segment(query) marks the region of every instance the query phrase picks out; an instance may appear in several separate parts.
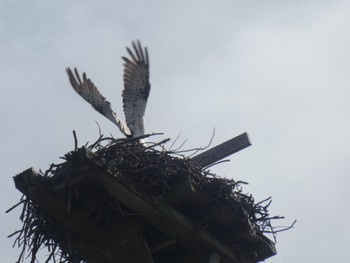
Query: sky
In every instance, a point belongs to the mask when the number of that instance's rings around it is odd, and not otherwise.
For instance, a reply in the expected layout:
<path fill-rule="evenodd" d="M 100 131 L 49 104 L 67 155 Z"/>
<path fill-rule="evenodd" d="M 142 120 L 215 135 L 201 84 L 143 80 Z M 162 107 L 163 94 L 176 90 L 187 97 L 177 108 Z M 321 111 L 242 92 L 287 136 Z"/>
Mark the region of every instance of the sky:
<path fill-rule="evenodd" d="M 297 223 L 293 229 L 278 234 L 276 247 L 279 254 L 265 261 L 270 263 L 319 262 L 348 262 L 347 251 L 350 243 L 349 200 L 350 114 L 350 2 L 337 0 L 327 1 L 256 1 L 223 0 L 219 1 L 154 1 L 109 1 L 84 1 L 0 0 L 0 109 L 2 146 L 0 150 L 3 171 L 0 189 L 0 262 L 15 262 L 20 251 L 7 236 L 21 227 L 19 216 L 21 208 L 5 214 L 6 210 L 17 202 L 21 196 L 14 186 L 12 177 L 29 167 L 46 170 L 51 163 L 62 162 L 58 158 L 74 148 L 73 129 L 78 133 L 79 146 L 98 137 L 97 121 L 105 135 L 123 136 L 115 126 L 96 112 L 74 92 L 69 83 L 65 71 L 67 65 L 86 72 L 119 115 L 123 118 L 121 101 L 122 81 L 122 56 L 126 55 L 125 47 L 133 40 L 140 39 L 150 53 L 151 91 L 146 112 L 146 131 L 165 133 L 158 139 L 179 137 L 177 145 L 187 140 L 183 148 L 207 146 L 215 128 L 213 147 L 246 131 L 249 135 L 252 146 L 230 157 L 230 162 L 211 167 L 211 171 L 223 176 L 250 183 L 243 189 L 254 196 L 257 201 L 271 196 L 273 201 L 270 207 L 271 214 L 285 216 L 284 220 L 274 222 L 274 226 L 288 226 L 296 219 Z"/>

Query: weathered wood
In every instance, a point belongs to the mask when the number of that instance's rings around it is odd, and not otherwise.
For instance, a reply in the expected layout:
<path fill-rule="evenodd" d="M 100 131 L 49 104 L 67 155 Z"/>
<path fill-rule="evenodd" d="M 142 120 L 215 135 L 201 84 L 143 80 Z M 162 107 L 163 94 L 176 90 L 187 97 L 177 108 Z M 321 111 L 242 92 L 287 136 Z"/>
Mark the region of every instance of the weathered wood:
<path fill-rule="evenodd" d="M 165 199 L 171 204 L 175 204 L 180 201 L 185 199 L 196 207 L 198 207 L 201 209 L 197 213 L 199 218 L 199 222 L 205 224 L 215 221 L 216 222 L 223 226 L 233 225 L 237 220 L 241 221 L 241 218 L 236 216 L 236 215 L 232 209 L 218 201 L 213 199 L 209 194 L 205 194 L 198 190 L 196 186 L 192 183 L 190 179 L 185 179 L 174 187 L 166 194 Z"/>
<path fill-rule="evenodd" d="M 69 244 L 88 258 L 87 262 L 107 263 L 116 261 L 121 262 L 152 262 L 152 253 L 156 262 L 163 262 L 164 254 L 180 251 L 185 252 L 184 256 L 174 257 L 172 263 L 185 262 L 208 262 L 208 260 L 216 262 L 219 258 L 219 263 L 236 263 L 241 262 L 242 253 L 234 250 L 228 244 L 235 242 L 246 244 L 262 260 L 276 254 L 274 244 L 259 232 L 252 236 L 248 225 L 237 220 L 237 215 L 232 209 L 202 192 L 189 178 L 172 187 L 161 199 L 153 199 L 138 192 L 130 186 L 117 177 L 109 170 L 107 165 L 92 152 L 85 148 L 80 148 L 78 154 L 80 171 L 68 182 L 73 185 L 79 181 L 87 182 L 108 193 L 133 211 L 136 216 L 131 216 L 131 220 L 114 222 L 109 226 L 96 229 L 95 225 L 83 220 L 75 212 L 73 208 L 67 211 L 67 205 L 60 202 L 58 196 L 66 188 L 66 183 L 41 187 L 48 180 L 31 169 L 25 172 L 26 176 L 17 175 L 15 179 L 16 187 L 56 219 L 63 222 L 66 226 L 78 232 L 73 234 Z M 198 163 L 204 166 L 216 161 L 231 154 L 250 145 L 247 134 L 243 134 L 193 158 Z M 133 260 L 129 260 L 130 254 L 139 256 Z M 151 243 L 151 249 L 148 248 L 145 238 Z M 158 233 L 155 238 L 150 238 L 154 233 Z M 88 242 L 84 246 L 84 238 Z M 139 222 L 144 222 L 140 228 Z M 127 249 L 134 246 L 134 250 Z M 228 147 L 234 145 L 233 149 Z"/>
<path fill-rule="evenodd" d="M 143 196 L 137 194 L 128 187 L 124 185 L 115 178 L 102 167 L 92 159 L 93 154 L 86 149 L 86 162 L 91 164 L 89 166 L 85 166 L 85 169 L 81 171 L 81 175 L 91 179 L 103 188 L 113 196 L 125 204 L 130 208 L 141 215 L 145 221 L 156 227 L 164 233 L 175 239 L 181 244 L 198 255 L 207 251 L 214 251 L 220 255 L 223 259 L 223 262 L 238 263 L 237 256 L 233 250 L 203 229 L 198 229 L 194 223 L 182 214 L 164 202 L 159 202 L 157 207 L 154 203 L 146 200 Z"/>
<path fill-rule="evenodd" d="M 69 242 L 60 242 L 61 249 L 68 251 L 77 250 L 83 255 L 88 263 L 112 263 L 116 262 L 135 263 L 152 263 L 153 259 L 143 234 L 142 224 L 138 218 L 122 218 L 111 224 L 98 229 L 84 218 L 73 208 L 68 208 L 66 203 L 63 203 L 59 194 L 48 187 L 47 180 L 34 170 L 31 168 L 14 177 L 16 188 L 37 204 L 41 209 L 71 230 L 69 236 Z"/>
<path fill-rule="evenodd" d="M 78 250 L 82 254 L 86 256 L 88 262 L 109 263 L 109 261 L 99 248 L 102 244 L 103 240 L 100 234 L 95 227 L 90 224 L 76 212 L 72 210 L 68 211 L 67 206 L 62 203 L 58 194 L 48 188 L 44 178 L 32 168 L 30 168 L 15 176 L 14 180 L 16 188 L 37 204 L 41 209 L 57 220 L 61 222 L 71 229 L 74 229 L 75 233 L 70 235 L 70 244 L 66 246 L 62 245 L 61 249 L 68 251 L 74 249 Z"/>
<path fill-rule="evenodd" d="M 245 148 L 250 146 L 251 144 L 247 133 L 244 133 L 240 135 L 219 145 L 204 152 L 193 157 L 192 156 L 192 161 L 196 162 L 204 167 L 214 163 L 223 159 L 224 158 L 229 156 Z"/>
<path fill-rule="evenodd" d="M 207 263 L 219 263 L 221 258 L 220 255 L 216 254 L 218 253 L 212 252 L 210 255 L 209 262 Z"/>
<path fill-rule="evenodd" d="M 189 179 L 185 179 L 177 185 L 169 192 L 167 194 L 165 198 L 172 205 L 176 205 L 177 202 L 184 200 L 194 205 L 197 209 L 195 212 L 198 218 L 198 223 L 205 225 L 210 224 L 214 222 L 227 229 L 225 239 L 232 241 L 243 240 L 247 243 L 250 243 L 260 257 L 265 259 L 274 255 L 277 253 L 274 243 L 262 234 L 257 232 L 254 236 L 250 234 L 251 229 L 246 223 L 240 223 L 241 219 L 231 208 L 221 202 L 215 200 L 209 195 L 202 193 Z M 231 226 L 237 226 L 233 230 Z"/>
<path fill-rule="evenodd" d="M 110 255 L 110 263 L 120 262 L 131 263 L 153 263 L 152 255 L 145 238 L 143 233 L 143 229 L 142 222 L 139 217 L 126 217 L 128 218 L 121 219 L 115 222 L 109 228 L 109 233 L 106 233 L 105 247 L 108 249 L 108 255 Z"/>
<path fill-rule="evenodd" d="M 172 245 L 176 244 L 176 240 L 172 239 L 168 239 L 170 240 L 166 240 L 161 243 L 160 243 L 156 245 L 151 248 L 152 253 L 156 252 Z"/>
<path fill-rule="evenodd" d="M 196 191 L 192 183 L 190 178 L 186 178 L 186 179 L 176 185 L 172 188 L 172 190 L 167 193 L 166 194 L 165 198 L 169 203 L 173 204 L 188 197 L 193 195 Z"/>

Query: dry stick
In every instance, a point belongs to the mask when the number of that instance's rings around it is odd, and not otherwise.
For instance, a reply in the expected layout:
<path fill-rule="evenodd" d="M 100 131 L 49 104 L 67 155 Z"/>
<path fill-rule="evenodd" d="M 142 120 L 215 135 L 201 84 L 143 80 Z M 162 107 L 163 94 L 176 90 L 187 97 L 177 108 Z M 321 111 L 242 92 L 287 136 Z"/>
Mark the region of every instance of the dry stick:
<path fill-rule="evenodd" d="M 239 184 L 244 182 L 230 180 L 221 178 L 212 173 L 193 163 L 189 160 L 179 159 L 169 155 L 170 151 L 159 151 L 153 148 L 157 146 L 162 146 L 169 140 L 167 139 L 148 147 L 142 145 L 134 142 L 141 137 L 131 139 L 127 138 L 123 139 L 105 138 L 101 135 L 96 142 L 88 147 L 108 162 L 117 154 L 125 159 L 121 164 L 121 168 L 117 167 L 122 174 L 131 167 L 134 160 L 145 168 L 144 174 L 148 174 L 141 181 L 137 181 L 139 179 L 139 169 L 130 174 L 129 182 L 146 187 L 143 190 L 150 192 L 161 197 L 167 187 L 171 187 L 171 181 L 175 174 L 181 174 L 185 179 L 186 175 L 196 182 L 203 182 L 201 190 L 212 193 L 214 198 L 218 198 L 227 202 L 236 202 L 232 199 L 233 193 L 238 201 L 229 207 L 235 209 L 234 205 L 241 205 L 247 212 L 248 219 L 254 219 L 256 214 L 261 216 L 260 221 L 255 219 L 254 226 L 265 233 L 275 233 L 287 230 L 293 227 L 296 221 L 290 227 L 283 230 L 274 230 L 269 220 L 274 219 L 281 219 L 281 217 L 269 217 L 267 209 L 271 202 L 270 197 L 255 204 L 253 197 L 242 193 Z M 23 245 L 24 249 L 39 240 L 33 241 L 33 232 L 35 229 L 32 223 L 38 218 L 32 217 L 35 209 L 30 202 L 22 201 L 25 208 L 22 213 L 22 218 L 25 218 L 24 223 L 27 229 L 22 229 L 16 243 Z M 60 172 L 62 165 L 52 165 L 47 173 L 49 177 L 57 176 Z M 51 241 L 46 237 L 41 236 L 38 238 L 47 242 Z M 66 260 L 62 262 L 67 262 L 69 255 L 60 255 Z M 56 250 L 57 244 L 53 243 L 50 248 Z M 76 144 L 75 148 L 78 149 L 76 135 L 73 131 Z M 214 133 L 210 142 L 206 148 L 210 146 L 214 136 Z M 106 146 L 101 146 L 104 141 L 108 142 Z M 267 205 L 263 205 L 265 201 L 270 201 Z M 156 164 L 151 161 L 158 159 Z M 142 138 L 148 137 L 153 135 L 146 135 Z M 197 150 L 206 149 L 204 148 L 198 148 Z M 179 154 L 180 151 L 174 154 Z M 98 214 L 99 217 L 103 214 Z M 269 229 L 273 231 L 265 230 Z"/>
<path fill-rule="evenodd" d="M 166 138 L 168 139 L 165 139 L 157 143 L 151 144 L 153 145 L 146 147 L 149 149 L 151 149 L 157 146 L 159 146 L 168 142 L 169 140 L 170 142 L 170 138 Z"/>
<path fill-rule="evenodd" d="M 179 138 L 181 134 L 182 133 L 178 134 L 178 135 L 175 139 L 174 141 L 173 139 L 173 141 L 170 147 L 169 146 L 169 150 L 170 152 L 172 148 Z"/>
<path fill-rule="evenodd" d="M 185 139 L 178 148 L 174 149 L 173 152 L 176 152 L 184 146 L 184 145 L 188 140 L 189 139 Z M 169 151 L 170 153 L 170 148 Z"/>
<path fill-rule="evenodd" d="M 11 211 L 21 204 L 25 202 L 25 200 L 22 200 L 16 204 L 4 212 L 7 213 Z"/>
<path fill-rule="evenodd" d="M 215 135 L 215 129 L 214 127 L 212 135 L 209 142 L 207 146 L 203 147 L 197 148 L 197 150 L 187 157 L 190 158 L 194 155 L 201 150 L 205 150 L 211 146 L 209 145 L 211 145 Z"/>
<path fill-rule="evenodd" d="M 99 132 L 99 137 L 103 136 L 102 135 L 101 129 L 99 124 L 96 120 L 95 123 L 97 124 Z"/>
<path fill-rule="evenodd" d="M 272 199 L 272 197 L 269 197 L 257 203 L 256 204 L 257 206 L 267 201 Z M 272 202 L 270 201 L 268 205 L 267 206 Z"/>
<path fill-rule="evenodd" d="M 73 130 L 74 142 L 74 150 L 76 151 L 78 147 L 78 141 L 75 130 Z"/>
<path fill-rule="evenodd" d="M 204 167 L 207 169 L 216 165 L 223 163 L 230 162 L 230 160 L 228 159 L 223 159 L 225 160 L 221 160 L 213 163 L 206 166 Z"/>
<path fill-rule="evenodd" d="M 266 231 L 264 232 L 266 233 L 270 233 L 274 234 L 276 233 L 285 231 L 290 229 L 293 228 L 297 221 L 298 220 L 294 220 L 294 221 L 291 225 L 280 230 Z M 272 228 L 276 228 L 278 227 L 274 227 Z M 284 218 L 283 216 L 282 218 Z M 274 219 L 273 217 L 272 219 Z"/>

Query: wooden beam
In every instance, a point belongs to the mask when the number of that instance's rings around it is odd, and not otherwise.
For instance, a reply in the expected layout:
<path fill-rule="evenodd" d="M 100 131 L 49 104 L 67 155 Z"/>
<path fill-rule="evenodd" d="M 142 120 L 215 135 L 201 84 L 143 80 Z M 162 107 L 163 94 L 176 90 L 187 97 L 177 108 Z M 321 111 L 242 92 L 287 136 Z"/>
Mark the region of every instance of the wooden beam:
<path fill-rule="evenodd" d="M 217 146 L 197 155 L 193 157 L 192 156 L 192 161 L 196 162 L 204 167 L 214 163 L 227 157 L 241 150 L 250 146 L 251 144 L 247 133 L 244 133 L 240 135 Z"/>
<path fill-rule="evenodd" d="M 168 247 L 173 245 L 177 243 L 176 240 L 172 239 L 168 239 L 170 240 L 166 240 L 150 248 L 151 252 L 153 253 Z"/>
<path fill-rule="evenodd" d="M 165 198 L 172 206 L 183 199 L 197 207 L 201 209 L 196 210 L 196 215 L 198 219 L 197 223 L 203 225 L 214 223 L 219 225 L 227 229 L 224 239 L 234 242 L 240 239 L 240 242 L 244 242 L 251 245 L 252 249 L 258 253 L 260 259 L 265 259 L 277 254 L 277 253 L 274 243 L 261 233 L 256 233 L 255 235 L 251 235 L 250 228 L 246 223 L 240 223 L 242 219 L 230 208 L 226 205 L 214 199 L 212 196 L 204 194 L 187 178 L 175 186 L 166 194 Z"/>
<path fill-rule="evenodd" d="M 85 256 L 88 262 L 106 263 L 110 262 L 104 253 L 99 249 L 102 245 L 104 241 L 103 238 L 97 229 L 83 218 L 79 212 L 72 210 L 68 210 L 66 205 L 60 201 L 61 199 L 60 195 L 54 191 L 51 190 L 47 185 L 47 181 L 37 172 L 31 167 L 14 177 L 15 187 L 36 204 L 39 205 L 40 209 L 44 211 L 56 219 L 75 231 L 75 233 L 70 233 L 70 240 L 69 245 L 61 241 L 60 246 L 63 251 L 67 251 L 75 249 Z"/>
<path fill-rule="evenodd" d="M 202 253 L 208 251 L 214 251 L 222 257 L 222 262 L 235 263 L 239 262 L 235 253 L 231 248 L 203 229 L 202 229 L 181 213 L 176 210 L 166 203 L 161 201 L 157 204 L 146 199 L 142 195 L 137 193 L 126 186 L 111 174 L 103 167 L 93 160 L 93 154 L 86 148 L 86 162 L 90 165 L 83 166 L 80 175 L 91 179 L 117 199 L 142 216 L 144 220 L 157 228 L 169 236 L 175 239 L 186 248 L 196 253 Z"/>
<path fill-rule="evenodd" d="M 220 255 L 216 254 L 218 253 L 213 252 L 210 254 L 209 263 L 219 263 L 220 261 L 220 257 L 221 259 Z"/>
<path fill-rule="evenodd" d="M 182 200 L 188 197 L 190 197 L 196 193 L 196 190 L 194 186 L 191 181 L 191 178 L 188 177 L 181 182 L 176 185 L 165 195 L 165 199 L 171 204 L 177 203 L 177 202 Z"/>
<path fill-rule="evenodd" d="M 127 219 L 123 218 L 113 224 L 98 228 L 93 224 L 87 220 L 87 216 L 82 216 L 81 212 L 73 208 L 68 208 L 66 202 L 62 201 L 62 195 L 51 188 L 49 181 L 32 168 L 30 168 L 19 174 L 14 177 L 15 184 L 16 188 L 24 194 L 44 211 L 56 220 L 60 222 L 70 229 L 69 237 L 67 242 L 60 242 L 60 248 L 65 251 L 77 250 L 88 259 L 87 262 L 105 263 L 118 262 L 149 263 L 153 262 L 151 252 L 148 247 L 143 235 L 142 225 L 136 217 Z"/>

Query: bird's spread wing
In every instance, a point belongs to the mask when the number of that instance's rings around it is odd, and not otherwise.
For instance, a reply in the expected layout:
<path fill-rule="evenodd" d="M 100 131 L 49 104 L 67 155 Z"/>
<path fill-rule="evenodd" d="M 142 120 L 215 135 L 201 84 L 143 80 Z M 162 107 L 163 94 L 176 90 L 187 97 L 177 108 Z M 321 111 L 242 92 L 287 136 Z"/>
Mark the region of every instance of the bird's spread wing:
<path fill-rule="evenodd" d="M 127 49 L 130 58 L 123 57 L 124 62 L 124 89 L 122 93 L 123 101 L 123 106 L 127 125 L 130 130 L 133 137 L 136 137 L 144 134 L 144 123 L 143 119 L 150 90 L 149 75 L 149 62 L 147 48 L 142 48 L 140 41 L 132 42 L 133 51 L 128 48 Z"/>
<path fill-rule="evenodd" d="M 127 136 L 131 136 L 130 131 L 121 121 L 116 115 L 114 111 L 112 110 L 110 102 L 106 100 L 106 98 L 99 92 L 97 88 L 91 80 L 87 78 L 85 73 L 83 72 L 82 81 L 79 74 L 76 68 L 74 70 L 75 76 L 71 69 L 67 68 L 66 70 L 69 77 L 70 82 L 75 91 L 83 98 L 89 103 L 91 104 L 94 109 L 103 115 L 117 125 L 121 132 Z"/>

